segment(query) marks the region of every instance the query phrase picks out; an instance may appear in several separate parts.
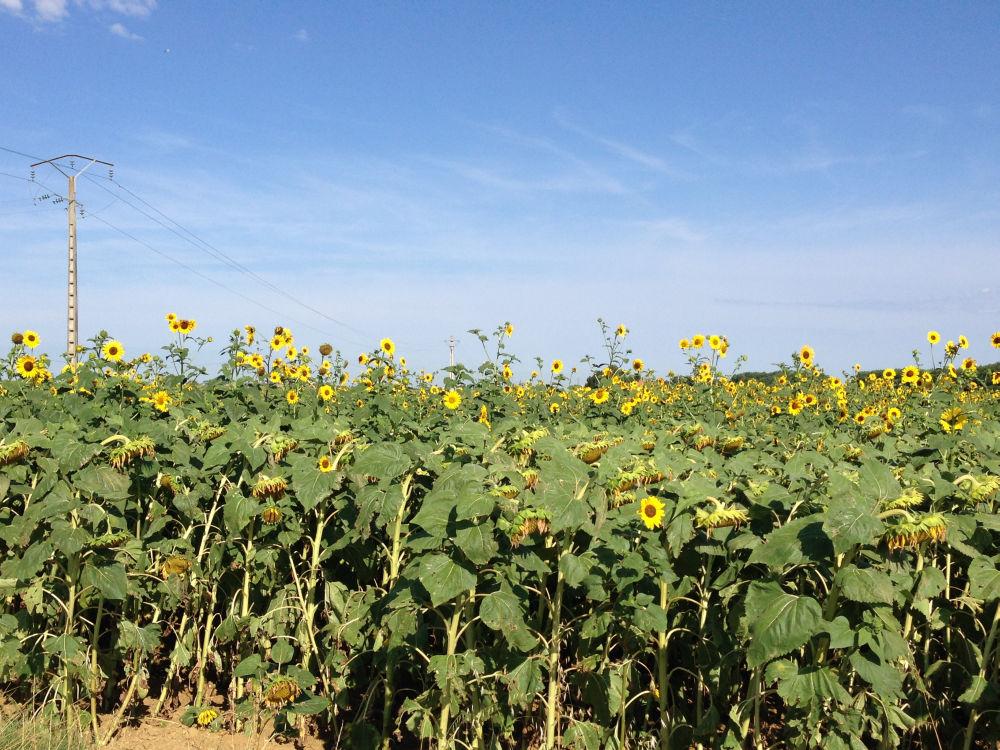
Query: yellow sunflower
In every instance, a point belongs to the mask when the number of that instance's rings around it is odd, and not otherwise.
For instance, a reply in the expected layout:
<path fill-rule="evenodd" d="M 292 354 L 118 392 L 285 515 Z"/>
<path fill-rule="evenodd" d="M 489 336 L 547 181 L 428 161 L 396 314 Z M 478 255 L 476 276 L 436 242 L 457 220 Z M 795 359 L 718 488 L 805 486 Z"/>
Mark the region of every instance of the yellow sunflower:
<path fill-rule="evenodd" d="M 124 348 L 120 341 L 114 340 L 110 340 L 103 345 L 102 354 L 105 359 L 112 362 L 117 362 L 121 361 L 124 355 Z"/>
<path fill-rule="evenodd" d="M 155 393 L 152 397 L 151 401 L 155 409 L 161 412 L 167 412 L 173 400 L 167 392 L 162 390 Z"/>
<path fill-rule="evenodd" d="M 991 344 L 993 348 L 1000 349 L 1000 331 L 992 333 L 991 340 Z"/>
<path fill-rule="evenodd" d="M 443 397 L 443 403 L 446 408 L 450 410 L 454 410 L 458 408 L 462 401 L 461 395 L 456 390 L 449 390 Z"/>
<path fill-rule="evenodd" d="M 639 372 L 643 371 L 645 366 L 643 360 L 639 358 L 635 358 L 632 362 L 632 367 L 634 371 Z"/>
<path fill-rule="evenodd" d="M 293 405 L 298 403 L 299 399 L 299 395 L 298 391 L 294 389 L 289 389 L 286 394 L 286 400 L 289 404 Z"/>
<path fill-rule="evenodd" d="M 920 373 L 919 368 L 914 365 L 908 365 L 901 370 L 901 381 L 904 383 L 915 383 L 919 381 Z"/>
<path fill-rule="evenodd" d="M 647 528 L 651 530 L 662 526 L 665 510 L 664 503 L 656 497 L 648 496 L 642 499 L 638 510 L 638 514 Z"/>
<path fill-rule="evenodd" d="M 617 326 L 615 334 L 617 338 L 624 338 L 629 332 L 626 326 L 622 324 Z"/>
<path fill-rule="evenodd" d="M 507 337 L 512 337 L 514 330 L 514 325 L 509 322 L 507 322 L 504 327 L 504 332 Z"/>
<path fill-rule="evenodd" d="M 390 357 L 394 355 L 396 349 L 395 344 L 391 339 L 387 338 L 383 338 L 380 342 L 380 348 L 383 353 Z"/>
<path fill-rule="evenodd" d="M 564 364 L 562 360 L 557 359 L 552 361 L 551 366 L 551 372 L 554 374 L 558 374 L 562 372 L 564 368 Z"/>
<path fill-rule="evenodd" d="M 946 433 L 950 433 L 954 431 L 960 431 L 964 426 L 966 422 L 966 417 L 960 408 L 954 407 L 943 412 L 940 417 L 940 424 L 942 428 Z"/>
<path fill-rule="evenodd" d="M 690 344 L 691 348 L 698 349 L 702 348 L 705 342 L 705 336 L 702 334 L 696 334 L 691 338 L 691 342 Z"/>
<path fill-rule="evenodd" d="M 682 338 L 679 342 L 679 348 L 682 350 L 686 350 L 691 347 L 691 342 L 686 338 Z"/>
<path fill-rule="evenodd" d="M 811 366 L 814 361 L 814 351 L 812 347 L 808 345 L 801 346 L 799 353 L 800 360 L 804 366 Z"/>
<path fill-rule="evenodd" d="M 939 332 L 935 330 L 932 330 L 927 333 L 927 339 L 930 344 L 934 345 L 940 342 L 940 336 Z"/>
<path fill-rule="evenodd" d="M 323 401 L 328 401 L 332 398 L 334 391 L 332 387 L 328 384 L 323 384 L 318 390 L 318 394 L 319 398 Z"/>
<path fill-rule="evenodd" d="M 35 357 L 26 355 L 19 358 L 17 362 L 17 370 L 21 377 L 28 379 L 35 377 L 38 369 L 38 364 Z"/>
<path fill-rule="evenodd" d="M 333 467 L 333 462 L 329 456 L 323 455 L 318 461 L 318 468 L 320 472 L 325 473 L 332 471 Z"/>
<path fill-rule="evenodd" d="M 25 330 L 22 335 L 22 341 L 25 347 L 32 349 L 36 348 L 40 343 L 40 338 L 38 333 L 32 330 Z"/>

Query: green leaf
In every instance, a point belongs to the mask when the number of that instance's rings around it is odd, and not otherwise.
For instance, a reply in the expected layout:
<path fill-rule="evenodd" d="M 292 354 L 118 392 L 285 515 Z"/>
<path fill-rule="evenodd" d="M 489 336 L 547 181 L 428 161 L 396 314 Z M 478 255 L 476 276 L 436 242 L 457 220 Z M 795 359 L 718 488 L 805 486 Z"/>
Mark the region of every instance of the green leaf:
<path fill-rule="evenodd" d="M 875 512 L 875 500 L 867 496 L 859 494 L 841 494 L 831 498 L 824 516 L 823 529 L 832 542 L 836 554 L 844 554 L 856 546 L 871 544 L 884 530 L 884 525 Z"/>
<path fill-rule="evenodd" d="M 448 535 L 448 526 L 459 502 L 459 495 L 454 489 L 434 488 L 425 497 L 419 510 L 412 519 L 412 523 L 421 528 L 436 539 L 445 539 Z"/>
<path fill-rule="evenodd" d="M 374 477 L 380 481 L 395 478 L 404 473 L 411 465 L 411 461 L 398 444 L 392 443 L 381 443 L 370 447 L 360 453 L 351 469 L 351 473 Z"/>
<path fill-rule="evenodd" d="M 793 660 L 783 659 L 769 665 L 765 674 L 768 683 L 777 681 L 779 695 L 787 702 L 794 705 L 807 707 L 827 701 L 833 701 L 837 703 L 848 703 L 851 697 L 840 683 L 838 672 L 828 667 L 805 666 L 800 668 Z"/>
<path fill-rule="evenodd" d="M 838 572 L 835 578 L 835 585 L 841 586 L 841 595 L 848 600 L 863 603 L 875 603 L 892 604 L 895 597 L 895 590 L 892 582 L 887 573 L 873 569 L 861 569 L 853 565 L 849 565 Z"/>
<path fill-rule="evenodd" d="M 83 494 L 106 499 L 123 499 L 128 498 L 131 482 L 128 476 L 122 474 L 107 466 L 89 466 L 74 474 L 72 481 L 73 486 Z"/>
<path fill-rule="evenodd" d="M 265 664 L 259 654 L 253 654 L 243 659 L 236 667 L 233 672 L 234 676 L 239 677 L 248 677 L 257 676 L 267 670 Z"/>
<path fill-rule="evenodd" d="M 831 558 L 833 552 L 829 539 L 823 529 L 823 517 L 820 513 L 791 520 L 768 534 L 763 544 L 752 551 L 749 559 L 749 563 L 762 563 L 774 570 L 780 570 L 787 566 L 801 564 L 807 560 L 818 561 Z"/>
<path fill-rule="evenodd" d="M 81 581 L 84 586 L 94 586 L 106 600 L 120 601 L 125 599 L 127 594 L 127 573 L 125 567 L 119 563 L 113 563 L 106 565 L 86 565 L 81 576 Z"/>
<path fill-rule="evenodd" d="M 504 632 L 526 628 L 520 605 L 520 599 L 511 592 L 501 590 L 486 595 L 481 601 L 479 613 L 482 622 L 491 629 Z"/>
<path fill-rule="evenodd" d="M 278 641 L 272 646 L 270 654 L 271 659 L 280 665 L 290 662 L 294 658 L 295 650 L 291 643 L 286 638 Z"/>
<path fill-rule="evenodd" d="M 969 565 L 968 573 L 970 588 L 970 593 L 973 597 L 987 601 L 992 601 L 1000 598 L 1000 570 L 991 558 L 977 557 Z"/>
<path fill-rule="evenodd" d="M 422 560 L 419 567 L 418 578 L 430 596 L 433 607 L 453 599 L 462 593 L 471 589 L 476 583 L 476 576 L 466 568 L 458 564 L 449 557 L 443 554 L 434 554 L 426 557 Z"/>
<path fill-rule="evenodd" d="M 498 544 L 493 536 L 494 524 L 490 522 L 483 522 L 457 530 L 454 539 L 455 544 L 470 562 L 477 565 L 486 565 L 498 551 Z"/>
<path fill-rule="evenodd" d="M 559 567 L 567 584 L 571 586 L 577 586 L 582 583 L 589 573 L 590 569 L 590 561 L 570 553 L 562 555 L 559 561 Z"/>
<path fill-rule="evenodd" d="M 750 641 L 747 654 L 749 667 L 759 666 L 804 644 L 823 626 L 820 604 L 811 597 L 794 595 L 786 592 L 775 582 L 755 582 L 750 584 L 746 600 L 746 616 L 749 627 Z"/>

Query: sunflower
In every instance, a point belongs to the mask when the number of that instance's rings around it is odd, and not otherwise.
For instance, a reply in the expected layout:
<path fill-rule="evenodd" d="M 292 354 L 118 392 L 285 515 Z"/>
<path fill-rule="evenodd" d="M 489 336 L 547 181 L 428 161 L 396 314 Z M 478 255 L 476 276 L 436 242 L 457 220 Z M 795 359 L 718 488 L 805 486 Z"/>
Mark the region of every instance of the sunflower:
<path fill-rule="evenodd" d="M 803 365 L 810 366 L 814 363 L 814 357 L 815 353 L 812 347 L 808 345 L 803 345 L 799 351 L 799 358 Z"/>
<path fill-rule="evenodd" d="M 632 367 L 634 371 L 639 372 L 643 371 L 645 365 L 643 360 L 639 358 L 635 358 L 632 362 Z"/>
<path fill-rule="evenodd" d="M 19 358 L 17 362 L 17 370 L 21 377 L 28 379 L 35 377 L 36 373 L 39 368 L 36 358 L 30 355 L 26 355 Z"/>
<path fill-rule="evenodd" d="M 318 461 L 318 468 L 320 472 L 325 473 L 330 472 L 333 468 L 333 462 L 329 456 L 323 455 Z"/>
<path fill-rule="evenodd" d="M 886 413 L 886 419 L 891 422 L 897 422 L 901 418 L 902 414 L 901 410 L 897 407 L 890 407 Z"/>
<path fill-rule="evenodd" d="M 691 347 L 691 342 L 686 338 L 682 338 L 679 342 L 679 348 L 682 350 L 686 350 Z"/>
<path fill-rule="evenodd" d="M 608 401 L 610 397 L 610 393 L 607 388 L 601 387 L 594 391 L 590 396 L 590 398 L 594 404 L 599 405 Z"/>
<path fill-rule="evenodd" d="M 501 374 L 505 381 L 509 381 L 513 378 L 513 373 L 512 369 L 509 364 L 505 363 L 502 369 Z"/>
<path fill-rule="evenodd" d="M 514 325 L 509 322 L 507 322 L 504 327 L 504 334 L 508 337 L 512 337 L 514 330 Z"/>
<path fill-rule="evenodd" d="M 394 355 L 396 349 L 395 344 L 391 339 L 387 338 L 383 338 L 380 342 L 379 347 L 382 352 L 386 355 L 390 357 Z"/>
<path fill-rule="evenodd" d="M 691 339 L 690 347 L 694 349 L 701 349 L 705 342 L 705 336 L 702 334 L 695 334 Z"/>
<path fill-rule="evenodd" d="M 617 326 L 615 333 L 616 337 L 620 338 L 624 338 L 629 333 L 628 329 L 625 325 L 621 324 Z"/>
<path fill-rule="evenodd" d="M 977 367 L 977 363 L 975 359 L 966 357 L 962 363 L 962 369 L 967 372 L 974 372 Z"/>
<path fill-rule="evenodd" d="M 171 323 L 177 320 L 177 316 L 174 312 L 170 312 L 166 314 L 165 318 L 168 323 Z"/>
<path fill-rule="evenodd" d="M 949 340 L 945 345 L 945 349 L 946 355 L 950 357 L 954 357 L 958 353 L 959 347 L 954 341 Z"/>
<path fill-rule="evenodd" d="M 940 342 L 940 336 L 939 332 L 935 330 L 932 330 L 927 333 L 927 340 L 932 346 Z"/>
<path fill-rule="evenodd" d="M 289 404 L 293 405 L 298 403 L 299 399 L 299 395 L 298 391 L 294 389 L 289 389 L 286 394 L 286 400 Z"/>
<path fill-rule="evenodd" d="M 895 379 L 896 375 L 896 371 L 891 368 L 887 368 L 883 370 L 882 376 L 884 380 L 890 381 Z"/>
<path fill-rule="evenodd" d="M 711 349 L 715 351 L 719 351 L 722 347 L 722 338 L 718 335 L 713 334 L 709 336 L 708 342 Z"/>
<path fill-rule="evenodd" d="M 333 397 L 334 391 L 332 387 L 328 384 L 325 384 L 318 389 L 318 394 L 319 398 L 323 401 L 328 401 Z"/>
<path fill-rule="evenodd" d="M 212 708 L 211 708 L 200 711 L 197 715 L 196 721 L 198 726 L 205 727 L 213 723 L 220 715 L 217 709 Z"/>
<path fill-rule="evenodd" d="M 969 341 L 967 337 L 961 334 L 958 339 L 958 346 L 963 349 L 969 348 Z"/>
<path fill-rule="evenodd" d="M 804 396 L 802 400 L 806 407 L 811 407 L 815 406 L 818 402 L 817 397 L 813 394 L 809 393 Z"/>
<path fill-rule="evenodd" d="M 647 496 L 642 499 L 638 510 L 638 514 L 647 528 L 651 530 L 662 526 L 665 510 L 664 504 L 658 497 Z"/>
<path fill-rule="evenodd" d="M 992 333 L 991 340 L 991 344 L 993 348 L 1000 349 L 1000 331 Z"/>
<path fill-rule="evenodd" d="M 30 330 L 25 330 L 22 335 L 22 342 L 24 346 L 30 349 L 36 348 L 40 342 L 40 338 L 37 332 Z"/>
<path fill-rule="evenodd" d="M 904 383 L 917 383 L 919 379 L 920 373 L 919 368 L 914 365 L 908 365 L 901 370 L 901 381 Z"/>
<path fill-rule="evenodd" d="M 788 412 L 794 416 L 800 414 L 805 405 L 803 399 L 797 396 L 789 400 L 788 408 Z"/>
<path fill-rule="evenodd" d="M 442 401 L 445 407 L 450 410 L 454 410 L 458 408 L 462 401 L 461 395 L 456 390 L 451 390 L 444 394 Z"/>
<path fill-rule="evenodd" d="M 554 374 L 558 374 L 562 372 L 564 368 L 564 364 L 562 360 L 557 359 L 552 361 L 551 366 L 551 372 Z"/>
<path fill-rule="evenodd" d="M 361 353 L 358 357 L 358 364 L 362 366 L 368 365 L 369 360 L 369 356 L 365 353 Z"/>
<path fill-rule="evenodd" d="M 261 518 L 264 523 L 271 525 L 278 523 L 281 518 L 281 512 L 279 508 L 275 506 L 270 506 L 261 511 Z"/>
<path fill-rule="evenodd" d="M 940 417 L 940 424 L 942 428 L 946 433 L 950 433 L 954 431 L 960 431 L 964 426 L 966 422 L 966 417 L 962 410 L 956 407 L 954 407 L 943 412 Z"/>
<path fill-rule="evenodd" d="M 161 412 L 167 412 L 172 401 L 171 396 L 165 391 L 162 390 L 157 392 L 152 396 L 151 401 L 155 409 Z"/>
<path fill-rule="evenodd" d="M 283 338 L 279 335 L 276 334 L 271 338 L 269 343 L 271 348 L 276 351 L 284 348 L 285 344 Z"/>
<path fill-rule="evenodd" d="M 112 362 L 117 362 L 121 361 L 124 355 L 124 347 L 118 340 L 112 340 L 105 343 L 102 349 L 102 354 L 105 359 Z"/>

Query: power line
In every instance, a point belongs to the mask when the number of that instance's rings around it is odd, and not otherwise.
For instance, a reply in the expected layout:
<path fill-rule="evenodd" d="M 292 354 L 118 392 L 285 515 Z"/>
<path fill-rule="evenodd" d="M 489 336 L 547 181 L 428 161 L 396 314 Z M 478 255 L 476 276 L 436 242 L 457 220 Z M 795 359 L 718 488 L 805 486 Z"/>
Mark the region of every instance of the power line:
<path fill-rule="evenodd" d="M 290 318 L 284 313 L 268 306 L 248 295 L 242 293 L 201 272 L 180 260 L 140 239 L 127 231 L 113 224 L 99 215 L 92 215 L 91 217 L 156 254 L 185 269 L 189 272 L 228 292 L 245 300 L 258 307 L 282 318 L 286 318 L 297 324 L 324 335 L 330 335 L 328 331 L 323 330 L 304 322 Z M 347 340 L 351 343 L 363 346 L 359 341 Z"/>
<path fill-rule="evenodd" d="M 264 286 L 312 313 L 346 329 L 363 336 L 368 333 L 333 317 L 302 301 L 293 294 L 279 287 L 188 229 L 130 189 L 111 178 L 110 182 L 165 219 L 178 229 L 168 225 L 125 199 L 118 196 L 120 200 L 134 210 L 203 252 L 207 252 L 220 261 L 253 279 Z M 102 185 L 91 176 L 90 181 L 111 195 L 116 195 L 110 189 Z"/>

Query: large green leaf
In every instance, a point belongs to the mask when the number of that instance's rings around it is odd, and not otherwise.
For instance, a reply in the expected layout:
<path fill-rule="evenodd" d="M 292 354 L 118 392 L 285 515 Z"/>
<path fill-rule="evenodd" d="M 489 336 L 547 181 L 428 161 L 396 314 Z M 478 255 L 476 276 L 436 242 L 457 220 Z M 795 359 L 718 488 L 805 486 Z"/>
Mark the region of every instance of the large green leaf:
<path fill-rule="evenodd" d="M 811 597 L 787 593 L 775 582 L 755 582 L 750 583 L 746 601 L 746 616 L 750 638 L 747 654 L 748 664 L 752 667 L 759 666 L 776 657 L 781 656 L 804 644 L 817 632 L 822 629 L 822 618 L 820 604 Z"/>
<path fill-rule="evenodd" d="M 815 514 L 792 520 L 768 534 L 763 544 L 754 549 L 749 558 L 750 563 L 762 563 L 775 570 L 780 570 L 787 566 L 801 564 L 807 560 L 816 561 L 827 559 L 831 556 L 832 548 L 829 539 L 823 530 L 823 514 Z"/>
<path fill-rule="evenodd" d="M 444 554 L 432 554 L 421 560 L 418 575 L 419 580 L 430 596 L 432 605 L 437 606 L 453 599 L 472 588 L 476 583 L 476 575 Z"/>

